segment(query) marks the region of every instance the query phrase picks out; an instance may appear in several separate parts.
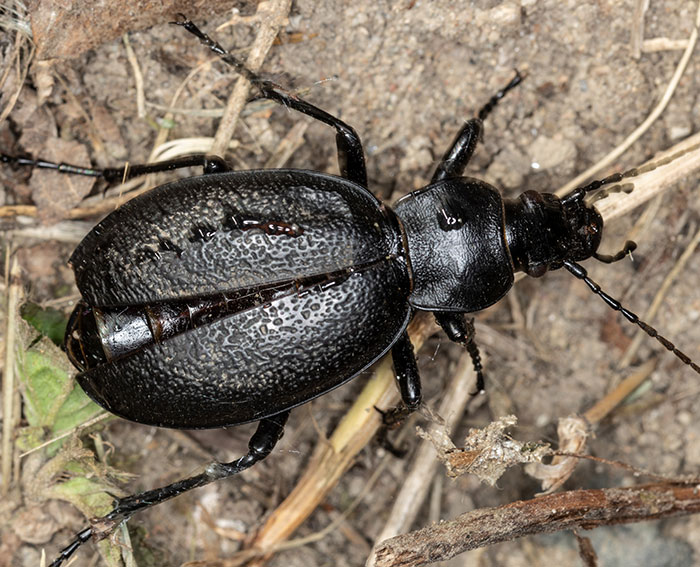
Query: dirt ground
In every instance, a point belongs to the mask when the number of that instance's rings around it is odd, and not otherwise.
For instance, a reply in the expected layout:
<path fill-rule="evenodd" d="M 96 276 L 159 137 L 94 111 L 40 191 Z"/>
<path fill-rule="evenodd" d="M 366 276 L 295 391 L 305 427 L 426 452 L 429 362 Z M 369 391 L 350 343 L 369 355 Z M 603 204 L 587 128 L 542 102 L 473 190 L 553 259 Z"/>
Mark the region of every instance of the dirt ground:
<path fill-rule="evenodd" d="M 389 201 L 426 184 L 457 129 L 519 70 L 528 76 L 487 118 L 483 142 L 468 168 L 468 174 L 481 177 L 512 197 L 526 189 L 553 191 L 611 151 L 646 118 L 665 92 L 693 28 L 698 3 L 683 0 L 651 1 L 643 20 L 635 16 L 635 1 L 476 0 L 327 1 L 294 0 L 284 31 L 265 59 L 263 74 L 304 93 L 304 97 L 354 126 L 364 142 L 371 191 Z M 636 330 L 589 292 L 584 284 L 562 271 L 518 282 L 508 299 L 477 315 L 477 338 L 487 360 L 488 394 L 471 403 L 455 435 L 457 445 L 469 427 L 482 427 L 507 412 L 517 415 L 516 439 L 555 442 L 557 418 L 587 410 L 621 379 L 650 358 L 658 357 L 657 366 L 635 398 L 601 422 L 588 449 L 593 454 L 666 475 L 698 474 L 700 467 L 700 377 L 651 339 L 645 339 L 629 366 L 617 367 Z M 61 159 L 105 166 L 146 161 L 175 92 L 192 68 L 212 56 L 180 29 L 165 23 L 128 35 L 142 74 L 146 116 L 139 118 L 134 74 L 121 40 L 110 41 L 72 59 L 55 62 L 50 72 L 36 64 L 11 115 L 0 127 L 2 152 L 35 154 L 67 144 Z M 363 377 L 293 412 L 284 438 L 270 458 L 239 478 L 201 489 L 131 519 L 152 554 L 138 565 L 171 565 L 230 557 L 240 545 L 231 532 L 249 533 L 291 491 L 313 448 L 336 425 L 367 380 Z M 610 265 L 588 260 L 589 275 L 631 310 L 642 315 L 700 226 L 698 174 L 677 183 L 643 218 L 647 205 L 605 227 L 604 252 L 616 252 L 636 225 L 634 260 Z M 78 296 L 66 263 L 71 251 L 99 217 L 67 220 L 67 212 L 80 201 L 61 194 L 82 189 L 61 184 L 38 189 L 24 172 L 3 167 L 0 178 L 5 190 L 0 205 L 37 204 L 36 215 L 2 219 L 3 239 L 16 249 L 28 298 L 69 312 Z M 310 535 L 326 527 L 354 501 L 380 462 L 389 462 L 370 494 L 339 527 L 318 541 L 277 554 L 269 566 L 362 566 L 412 461 L 412 452 L 398 460 L 374 442 L 359 455 L 354 465 L 296 535 Z M 114 465 L 136 474 L 128 491 L 155 487 L 193 472 L 212 456 L 227 461 L 244 452 L 251 427 L 180 434 L 113 419 L 100 435 L 115 450 Z M 300 140 L 294 125 L 309 124 L 285 167 L 337 172 L 333 130 L 283 108 L 249 105 L 236 132 L 236 147 L 226 156 L 237 169 L 265 167 L 285 139 Z M 700 564 L 700 517 L 692 517 L 598 529 L 582 534 L 591 537 L 601 565 L 690 566 Z M 469 476 L 450 481 L 439 467 L 416 528 L 475 509 L 533 497 L 539 486 L 519 468 L 512 469 L 492 488 Z M 597 177 L 634 167 L 700 129 L 700 55 L 697 48 L 667 108 L 640 140 Z M 573 534 L 563 533 L 517 540 L 462 554 L 441 566 L 582 565 Z M 696 252 L 668 291 L 653 324 L 695 360 L 700 360 L 700 262 Z M 175 106 L 189 111 L 172 117 L 169 139 L 212 136 L 218 120 L 195 111 L 222 108 L 236 76 L 216 62 L 189 82 Z M 56 526 L 41 542 L 3 527 L 1 565 L 36 566 L 43 546 L 50 559 L 85 522 L 69 504 L 54 502 L 46 507 Z M 418 356 L 427 403 L 436 405 L 462 351 L 441 333 L 431 337 Z M 601 464 L 581 463 L 566 489 L 625 486 L 640 482 L 632 474 Z M 240 24 L 215 32 L 228 15 L 187 14 L 221 42 L 243 56 L 256 30 Z M 92 543 L 77 553 L 74 566 L 102 565 Z M 636 55 L 633 37 L 641 32 L 644 40 L 666 38 L 677 43 L 649 43 Z M 15 33 L 0 34 L 0 49 L 7 65 Z M 410 427 L 405 439 L 413 450 L 420 441 Z M 3 109 L 12 90 L 9 82 L 2 95 Z M 240 14 L 253 15 L 255 7 L 243 5 Z M 89 204 L 104 199 L 99 189 Z M 14 492 L 16 505 L 27 502 Z"/>

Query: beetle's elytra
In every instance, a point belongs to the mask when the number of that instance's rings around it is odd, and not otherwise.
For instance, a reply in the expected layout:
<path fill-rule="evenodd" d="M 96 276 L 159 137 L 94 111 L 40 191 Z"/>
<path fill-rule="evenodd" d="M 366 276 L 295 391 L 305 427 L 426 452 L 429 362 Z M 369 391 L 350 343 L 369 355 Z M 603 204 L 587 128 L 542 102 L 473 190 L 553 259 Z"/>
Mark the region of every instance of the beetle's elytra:
<path fill-rule="evenodd" d="M 362 144 L 353 127 L 257 76 L 184 17 L 178 23 L 245 76 L 267 97 L 335 128 L 341 176 L 301 170 L 229 171 L 222 159 L 199 156 L 128 168 L 97 170 L 2 155 L 4 161 L 114 179 L 198 164 L 206 174 L 164 185 L 134 199 L 101 221 L 74 251 L 71 261 L 82 298 L 71 317 L 64 342 L 69 358 L 80 371 L 77 379 L 88 395 L 111 412 L 137 422 L 175 428 L 211 428 L 260 421 L 246 455 L 229 463 L 213 463 L 202 473 L 164 487 L 117 500 L 114 509 L 99 521 L 112 528 L 138 511 L 215 480 L 239 473 L 267 456 L 281 436 L 289 410 L 344 383 L 391 351 L 404 406 L 414 410 L 421 402 L 420 381 L 406 326 L 416 310 L 432 311 L 449 338 L 467 347 L 480 378 L 481 364 L 472 322 L 464 316 L 494 304 L 510 290 L 517 270 L 535 277 L 562 266 L 587 284 L 591 290 L 699 373 L 697 365 L 593 282 L 577 262 L 593 257 L 608 263 L 622 258 L 632 245 L 612 257 L 597 254 L 603 228 L 602 217 L 584 201 L 586 194 L 623 177 L 618 174 L 578 189 L 563 198 L 528 190 L 516 199 L 504 200 L 496 189 L 481 180 L 461 176 L 482 133 L 482 122 L 503 96 L 522 81 L 519 74 L 462 127 L 427 187 L 403 197 L 392 209 L 369 193 Z M 89 526 L 51 564 L 57 567 L 95 534 Z"/>
<path fill-rule="evenodd" d="M 73 317 L 68 352 L 76 354 L 84 368 L 79 375 L 80 385 L 99 403 L 117 415 L 152 425 L 188 428 L 219 427 L 261 419 L 310 400 L 349 379 L 385 353 L 404 330 L 411 314 L 407 301 L 410 285 L 397 219 L 368 192 L 346 180 L 309 171 L 263 171 L 210 174 L 165 185 L 129 203 L 105 219 L 77 248 L 71 259 L 79 288 L 88 290 Z M 299 227 L 293 234 L 254 229 L 230 221 L 238 217 Z M 195 235 L 192 226 L 205 218 L 209 228 L 206 236 Z M 105 263 L 92 261 L 98 249 Z M 93 340 L 104 345 L 93 349 Z"/>

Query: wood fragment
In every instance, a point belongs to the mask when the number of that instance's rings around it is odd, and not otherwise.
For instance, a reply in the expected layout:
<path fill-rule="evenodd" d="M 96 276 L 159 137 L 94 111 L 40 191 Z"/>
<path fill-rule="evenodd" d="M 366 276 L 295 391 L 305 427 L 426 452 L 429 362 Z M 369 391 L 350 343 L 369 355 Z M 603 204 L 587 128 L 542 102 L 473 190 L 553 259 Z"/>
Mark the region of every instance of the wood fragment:
<path fill-rule="evenodd" d="M 642 48 L 644 36 L 644 18 L 649 5 L 649 0 L 635 0 L 633 16 L 631 20 L 630 44 L 631 53 L 633 58 L 638 59 L 641 57 Z"/>
<path fill-rule="evenodd" d="M 695 484 L 677 484 L 661 483 L 622 488 L 570 491 L 512 503 L 500 507 L 479 509 L 464 514 L 453 520 L 395 537 L 381 543 L 376 550 L 375 567 L 413 567 L 446 560 L 466 551 L 534 534 L 549 533 L 576 528 L 592 529 L 600 526 L 622 524 L 700 513 L 700 492 Z"/>
<path fill-rule="evenodd" d="M 688 43 L 688 39 L 671 39 L 662 37 L 645 40 L 642 42 L 642 52 L 649 53 L 654 52 L 676 50 L 683 50 L 687 48 Z"/>
<path fill-rule="evenodd" d="M 1 464 L 2 480 L 0 487 L 0 494 L 6 497 L 13 480 L 12 465 L 15 454 L 13 432 L 19 420 L 19 416 L 13 411 L 16 407 L 15 399 L 18 394 L 15 384 L 15 350 L 16 318 L 14 314 L 18 311 L 18 306 L 22 301 L 23 296 L 20 267 L 16 256 L 11 254 L 12 250 L 9 243 L 5 247 L 6 258 L 5 275 L 5 285 L 7 292 L 5 298 L 5 303 L 7 316 L 5 321 L 4 368 L 2 383 L 3 430 L 2 441 L 2 460 Z"/>
<path fill-rule="evenodd" d="M 257 10 L 266 12 L 265 17 L 260 17 L 260 28 L 251 49 L 246 65 L 251 71 L 256 71 L 260 68 L 282 25 L 287 18 L 291 5 L 291 0 L 275 0 L 268 3 L 261 3 Z M 229 98 L 222 118 L 216 133 L 211 149 L 212 154 L 222 156 L 233 135 L 238 118 L 247 101 L 250 84 L 243 76 L 239 77 Z"/>

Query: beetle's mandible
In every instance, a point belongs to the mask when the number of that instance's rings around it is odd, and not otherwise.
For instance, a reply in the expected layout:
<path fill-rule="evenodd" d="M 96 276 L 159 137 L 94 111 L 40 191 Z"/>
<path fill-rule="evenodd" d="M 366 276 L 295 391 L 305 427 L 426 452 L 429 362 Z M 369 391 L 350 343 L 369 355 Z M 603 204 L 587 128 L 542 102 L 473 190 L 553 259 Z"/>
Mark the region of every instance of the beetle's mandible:
<path fill-rule="evenodd" d="M 137 512 L 192 489 L 238 473 L 268 456 L 281 436 L 290 410 L 346 382 L 391 352 L 404 406 L 412 411 L 421 404 L 420 378 L 406 327 L 415 311 L 431 311 L 449 338 L 467 348 L 477 373 L 479 390 L 483 388 L 482 367 L 472 321 L 464 315 L 490 306 L 508 293 L 518 270 L 537 278 L 554 269 L 565 268 L 609 304 L 699 373 L 700 367 L 591 280 L 578 262 L 592 257 L 607 263 L 621 259 L 634 245 L 629 243 L 614 257 L 597 254 L 604 224 L 599 213 L 583 200 L 589 192 L 624 178 L 620 173 L 575 190 L 563 198 L 527 190 L 515 199 L 504 199 L 492 185 L 462 175 L 482 133 L 482 122 L 507 92 L 522 81 L 519 73 L 487 102 L 475 118 L 466 122 L 441 161 L 429 185 L 405 197 L 389 208 L 368 191 L 363 148 L 355 130 L 339 119 L 258 76 L 184 17 L 176 22 L 253 83 L 263 96 L 335 128 L 340 176 L 295 169 L 230 171 L 223 159 L 200 155 L 148 165 L 99 170 L 2 155 L 2 161 L 115 180 L 200 164 L 205 175 L 168 183 L 128 202 L 94 227 L 70 257 L 82 299 L 74 309 L 65 338 L 66 352 L 79 371 L 77 380 L 88 395 L 110 412 L 140 423 L 176 428 L 213 428 L 260 421 L 246 455 L 232 462 L 211 464 L 204 472 L 168 486 L 116 500 L 114 509 L 100 520 L 114 526 Z M 51 565 L 57 567 L 96 533 L 88 526 Z"/>

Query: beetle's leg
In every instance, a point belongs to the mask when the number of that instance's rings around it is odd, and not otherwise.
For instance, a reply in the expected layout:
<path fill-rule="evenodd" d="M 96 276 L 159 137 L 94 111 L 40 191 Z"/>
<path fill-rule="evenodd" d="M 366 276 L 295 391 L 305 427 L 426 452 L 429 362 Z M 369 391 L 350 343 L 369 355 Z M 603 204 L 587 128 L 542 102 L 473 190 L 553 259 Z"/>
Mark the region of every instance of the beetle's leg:
<path fill-rule="evenodd" d="M 239 473 L 249 468 L 269 455 L 282 435 L 290 411 L 288 411 L 260 420 L 257 430 L 250 439 L 248 453 L 236 460 L 228 463 L 213 463 L 207 466 L 203 473 L 179 481 L 163 487 L 116 500 L 114 509 L 105 516 L 92 521 L 92 526 L 80 532 L 71 544 L 62 550 L 60 555 L 49 567 L 58 567 L 75 552 L 78 547 L 93 537 L 102 539 L 111 533 L 122 521 L 127 520 L 135 513 L 163 502 L 190 490 Z M 95 532 L 99 529 L 99 535 Z"/>
<path fill-rule="evenodd" d="M 421 400 L 421 383 L 413 347 L 407 332 L 404 331 L 392 348 L 392 355 L 395 373 L 403 403 L 409 411 L 414 411 L 420 406 Z"/>
<path fill-rule="evenodd" d="M 460 177 L 467 165 L 475 149 L 483 130 L 483 124 L 481 118 L 474 118 L 467 121 L 455 138 L 451 146 L 444 155 L 435 172 L 432 178 L 431 183 L 450 178 Z"/>
<path fill-rule="evenodd" d="M 264 81 L 258 85 L 263 97 L 273 100 L 309 116 L 335 128 L 336 132 L 337 157 L 341 176 L 366 188 L 368 185 L 364 153 L 361 141 L 356 131 L 349 125 L 321 109 L 296 96 L 281 89 L 269 81 Z"/>
<path fill-rule="evenodd" d="M 484 129 L 484 126 L 480 118 L 473 118 L 467 122 L 457 134 L 449 149 L 442 158 L 436 169 L 430 182 L 432 183 L 453 177 L 460 177 L 469 162 Z"/>
<path fill-rule="evenodd" d="M 413 347 L 407 332 L 404 331 L 392 348 L 392 359 L 400 393 L 403 403 L 398 406 L 387 411 L 383 411 L 375 408 L 382 415 L 383 427 L 378 434 L 379 442 L 394 455 L 399 456 L 402 451 L 392 446 L 387 437 L 387 432 L 399 426 L 405 419 L 409 415 L 419 407 L 422 399 L 420 378 Z"/>
<path fill-rule="evenodd" d="M 408 447 L 394 445 L 389 438 L 389 432 L 394 430 L 400 427 L 404 421 L 412 412 L 402 404 L 401 405 L 385 411 L 380 409 L 375 406 L 375 410 L 382 415 L 382 426 L 378 431 L 376 435 L 376 439 L 379 445 L 392 455 L 398 458 L 404 458 L 408 451 Z"/>
<path fill-rule="evenodd" d="M 104 178 L 109 183 L 125 181 L 129 179 L 143 175 L 173 170 L 188 167 L 203 166 L 205 174 L 226 171 L 230 169 L 224 160 L 217 156 L 197 154 L 149 164 L 129 165 L 118 168 L 89 168 L 63 163 L 57 163 L 41 159 L 35 159 L 27 157 L 18 157 L 0 154 L 0 162 L 24 166 L 30 166 L 42 169 L 50 169 L 62 173 Z"/>
<path fill-rule="evenodd" d="M 516 70 L 516 75 L 505 87 L 497 92 L 481 109 L 476 118 L 468 120 L 458 133 L 449 149 L 444 155 L 433 176 L 431 183 L 450 178 L 461 177 L 483 133 L 483 121 L 508 91 L 518 85 L 524 77 Z"/>
<path fill-rule="evenodd" d="M 358 134 L 353 128 L 337 118 L 291 93 L 270 81 L 262 79 L 258 74 L 247 68 L 243 62 L 234 56 L 203 32 L 192 22 L 183 15 L 179 15 L 179 20 L 171 23 L 181 26 L 194 35 L 207 47 L 259 89 L 262 97 L 272 100 L 282 105 L 298 111 L 335 128 L 339 167 L 342 176 L 367 188 L 367 176 L 363 148 Z"/>
<path fill-rule="evenodd" d="M 637 248 L 637 244 L 633 241 L 626 241 L 623 247 L 620 251 L 613 255 L 600 254 L 596 252 L 592 254 L 594 258 L 603 263 L 610 264 L 621 260 L 628 256 L 631 256 L 631 253 Z"/>
<path fill-rule="evenodd" d="M 471 358 L 477 378 L 475 395 L 485 390 L 485 383 L 481 359 L 478 347 L 475 341 L 475 330 L 473 318 L 467 319 L 463 313 L 436 312 L 434 314 L 438 323 L 443 329 L 450 340 L 464 346 Z"/>

